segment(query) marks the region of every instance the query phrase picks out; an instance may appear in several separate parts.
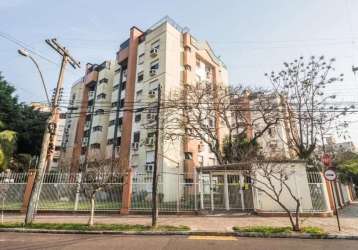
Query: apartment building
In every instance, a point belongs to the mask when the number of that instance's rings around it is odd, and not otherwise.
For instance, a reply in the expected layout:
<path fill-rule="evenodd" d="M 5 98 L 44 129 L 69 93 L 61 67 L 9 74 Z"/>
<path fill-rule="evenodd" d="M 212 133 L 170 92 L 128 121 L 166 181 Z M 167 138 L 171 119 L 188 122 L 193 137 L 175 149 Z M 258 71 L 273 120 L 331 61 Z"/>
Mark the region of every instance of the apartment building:
<path fill-rule="evenodd" d="M 65 127 L 67 132 L 65 136 L 63 147 L 63 165 L 68 167 L 72 172 L 80 171 L 86 162 L 96 159 L 118 159 L 117 170 L 131 170 L 132 174 L 151 173 L 153 169 L 156 120 L 156 108 L 158 97 L 158 91 L 160 87 L 162 100 L 172 92 L 182 88 L 186 84 L 191 84 L 205 80 L 217 85 L 228 83 L 228 79 L 226 67 L 214 53 L 208 43 L 199 41 L 189 33 L 188 28 L 183 28 L 167 16 L 151 27 L 144 31 L 136 27 L 130 29 L 129 38 L 120 44 L 115 60 L 87 66 L 85 76 L 74 84 L 71 91 L 71 100 Z M 179 139 L 174 142 L 165 139 L 161 129 L 159 135 L 158 164 L 160 172 L 185 172 L 184 180 L 193 178 L 194 167 L 198 165 L 216 164 L 215 156 L 206 148 L 198 146 L 201 142 Z M 163 190 L 171 190 L 171 179 L 163 180 Z M 160 110 L 160 116 L 164 115 L 165 109 Z M 166 127 L 160 123 L 160 128 Z"/>
<path fill-rule="evenodd" d="M 252 138 L 257 137 L 257 141 L 260 149 L 260 153 L 266 157 L 266 158 L 279 160 L 286 159 L 291 159 L 295 157 L 295 153 L 290 146 L 293 131 L 290 124 L 286 118 L 287 116 L 288 110 L 285 103 L 282 98 L 274 94 L 268 93 L 263 93 L 259 92 L 255 93 L 245 92 L 241 98 L 232 101 L 234 105 L 239 105 L 240 111 L 236 115 L 234 111 L 232 115 L 233 122 L 237 122 L 238 132 L 236 133 L 241 133 L 245 129 L 247 138 L 253 139 Z M 242 127 L 240 130 L 240 124 Z"/>

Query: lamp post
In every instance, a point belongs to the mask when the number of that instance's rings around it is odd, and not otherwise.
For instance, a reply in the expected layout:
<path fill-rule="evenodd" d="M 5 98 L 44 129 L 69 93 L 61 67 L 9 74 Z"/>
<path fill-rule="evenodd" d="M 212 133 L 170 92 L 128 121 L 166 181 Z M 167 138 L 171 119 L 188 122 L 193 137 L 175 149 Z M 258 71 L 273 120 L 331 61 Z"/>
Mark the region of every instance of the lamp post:
<path fill-rule="evenodd" d="M 51 103 L 49 97 L 46 85 L 41 71 L 37 62 L 36 61 L 26 50 L 22 49 L 18 49 L 18 53 L 22 56 L 27 57 L 34 63 L 39 73 L 42 83 L 47 100 L 49 107 L 51 107 Z"/>

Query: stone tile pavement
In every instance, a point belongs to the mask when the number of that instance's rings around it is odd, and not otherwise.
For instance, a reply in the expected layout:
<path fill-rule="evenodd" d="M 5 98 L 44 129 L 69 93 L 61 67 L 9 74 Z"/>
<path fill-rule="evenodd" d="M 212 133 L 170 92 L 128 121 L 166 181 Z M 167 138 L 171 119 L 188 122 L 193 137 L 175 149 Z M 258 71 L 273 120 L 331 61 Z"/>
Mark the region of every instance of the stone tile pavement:
<path fill-rule="evenodd" d="M 285 217 L 262 217 L 245 214 L 222 214 L 220 215 L 207 215 L 203 216 L 187 215 L 160 215 L 158 222 L 159 224 L 168 225 L 185 225 L 196 231 L 217 231 L 221 232 L 228 231 L 232 231 L 232 226 L 253 226 L 257 225 L 276 226 L 289 226 L 289 220 Z M 323 228 L 326 232 L 334 234 L 358 235 L 358 201 L 356 201 L 339 212 L 341 219 L 342 232 L 339 232 L 337 226 L 336 217 L 326 217 L 328 218 L 315 217 L 301 218 L 302 224 L 304 226 L 317 226 Z M 125 216 L 117 215 L 98 215 L 94 218 L 96 223 L 120 224 L 151 224 L 151 219 L 150 215 L 129 215 Z M 77 215 L 42 215 L 40 214 L 36 216 L 35 221 L 45 223 L 86 223 L 89 217 L 85 214 Z M 9 215 L 5 214 L 4 221 L 7 222 L 22 222 L 25 216 L 21 215 Z"/>

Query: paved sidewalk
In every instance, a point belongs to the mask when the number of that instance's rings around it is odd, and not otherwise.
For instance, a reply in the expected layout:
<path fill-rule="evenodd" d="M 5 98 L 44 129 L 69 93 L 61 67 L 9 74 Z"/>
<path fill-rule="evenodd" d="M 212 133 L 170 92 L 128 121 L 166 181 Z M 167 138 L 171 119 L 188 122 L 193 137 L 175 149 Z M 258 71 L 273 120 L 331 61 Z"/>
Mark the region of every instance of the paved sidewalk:
<path fill-rule="evenodd" d="M 205 216 L 183 215 L 160 215 L 158 222 L 163 225 L 184 225 L 188 226 L 195 231 L 214 231 L 223 232 L 232 231 L 232 226 L 253 226 L 257 225 L 276 226 L 289 226 L 289 220 L 285 217 L 262 217 L 242 214 L 232 215 L 209 215 Z M 337 226 L 336 217 L 323 218 L 319 217 L 301 218 L 303 226 L 317 226 L 323 228 L 326 232 L 334 234 L 358 235 L 358 201 L 339 211 L 341 218 L 341 222 L 342 232 L 338 231 Z M 126 216 L 116 215 L 107 215 L 109 216 L 98 215 L 95 219 L 95 223 L 122 224 L 142 224 L 151 225 L 151 219 L 150 215 L 130 215 Z M 49 223 L 86 223 L 89 217 L 83 214 L 84 215 L 38 215 L 35 220 L 36 222 Z M 22 215 L 5 215 L 4 222 L 23 222 L 24 216 Z"/>

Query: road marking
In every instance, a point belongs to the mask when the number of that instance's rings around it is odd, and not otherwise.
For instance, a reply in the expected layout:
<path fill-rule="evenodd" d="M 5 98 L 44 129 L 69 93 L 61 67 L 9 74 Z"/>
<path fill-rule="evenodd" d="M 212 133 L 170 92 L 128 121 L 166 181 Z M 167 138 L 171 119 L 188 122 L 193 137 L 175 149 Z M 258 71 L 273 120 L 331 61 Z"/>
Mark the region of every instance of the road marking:
<path fill-rule="evenodd" d="M 188 239 L 195 240 L 215 240 L 226 241 L 224 240 L 229 241 L 236 241 L 237 239 L 236 237 L 230 236 L 189 236 Z"/>

